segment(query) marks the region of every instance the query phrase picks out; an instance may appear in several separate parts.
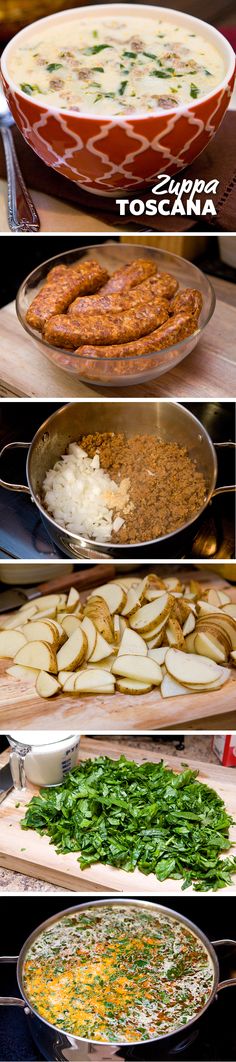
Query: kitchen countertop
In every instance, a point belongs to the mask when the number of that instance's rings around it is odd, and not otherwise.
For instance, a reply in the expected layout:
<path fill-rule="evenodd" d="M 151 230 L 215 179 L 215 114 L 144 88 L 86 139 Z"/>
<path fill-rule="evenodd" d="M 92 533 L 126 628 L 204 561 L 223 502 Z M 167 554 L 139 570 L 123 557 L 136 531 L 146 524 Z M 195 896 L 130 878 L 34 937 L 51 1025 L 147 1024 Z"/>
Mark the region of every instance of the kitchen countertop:
<path fill-rule="evenodd" d="M 123 740 L 129 745 L 134 746 L 134 741 L 137 747 L 146 745 L 147 749 L 155 748 L 155 753 L 160 752 L 160 756 L 164 759 L 167 754 L 174 756 L 185 762 L 188 756 L 192 758 L 215 763 L 219 762 L 211 747 L 212 738 L 208 736 L 195 735 L 185 736 L 185 745 L 184 752 L 178 749 L 178 739 L 172 742 L 167 740 L 163 744 L 158 738 L 154 741 L 150 738 L 145 738 L 141 734 L 140 737 L 125 736 L 124 739 L 115 737 L 116 745 L 119 741 L 122 750 Z M 65 889 L 11 870 L 7 870 L 0 867 L 0 893 L 21 893 L 30 892 L 60 895 L 72 895 L 69 891 Z M 88 893 L 88 887 L 79 891 Z M 96 734 L 96 742 L 99 738 Z M 103 734 L 100 739 L 103 740 Z"/>

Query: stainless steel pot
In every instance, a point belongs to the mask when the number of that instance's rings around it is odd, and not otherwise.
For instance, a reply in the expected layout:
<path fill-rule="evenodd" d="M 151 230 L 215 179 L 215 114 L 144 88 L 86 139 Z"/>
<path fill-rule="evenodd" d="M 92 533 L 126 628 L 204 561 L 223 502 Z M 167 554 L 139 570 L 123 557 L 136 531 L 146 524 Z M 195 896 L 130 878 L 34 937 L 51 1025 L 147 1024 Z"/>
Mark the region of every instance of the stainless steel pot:
<path fill-rule="evenodd" d="M 126 898 L 100 900 L 73 906 L 53 916 L 43 923 L 28 937 L 18 957 L 2 957 L 0 962 L 17 962 L 17 979 L 22 998 L 16 997 L 0 997 L 0 1005 L 15 1006 L 23 1008 L 30 1026 L 32 1037 L 45 1058 L 51 1062 L 55 1061 L 90 1062 L 91 1057 L 98 1062 L 108 1062 L 117 1057 L 123 1062 L 130 1057 L 130 1044 L 112 1044 L 90 1041 L 63 1032 L 39 1016 L 28 1000 L 23 987 L 23 967 L 29 949 L 43 930 L 49 927 L 64 915 L 73 913 L 97 906 L 109 906 L 131 904 L 143 908 L 149 908 L 154 916 L 164 911 L 176 921 L 182 923 L 194 933 L 198 940 L 202 941 L 212 962 L 214 973 L 213 987 L 207 1002 L 197 1016 L 184 1025 L 184 1033 L 190 1027 L 196 1024 L 208 1008 L 219 991 L 229 986 L 236 985 L 236 977 L 219 983 L 219 966 L 214 944 L 218 946 L 227 944 L 236 946 L 236 942 L 223 940 L 211 943 L 208 939 L 196 925 L 180 914 L 164 906 L 148 901 Z M 145 1060 L 153 1056 L 154 1045 L 168 1042 L 173 1046 L 183 1034 L 183 1028 L 177 1032 L 137 1044 L 132 1046 L 132 1058 L 135 1059 L 135 1051 L 137 1047 L 137 1058 L 141 1056 L 138 1052 L 142 1045 L 145 1049 Z"/>
<path fill-rule="evenodd" d="M 30 495 L 40 512 L 48 533 L 62 552 L 68 557 L 90 559 L 130 558 L 131 555 L 137 555 L 144 547 L 157 557 L 160 548 L 169 541 L 181 541 L 181 533 L 191 526 L 201 514 L 214 494 L 236 489 L 232 487 L 221 487 L 215 490 L 217 474 L 217 461 L 215 449 L 208 433 L 196 417 L 180 404 L 173 402 L 160 401 L 142 402 L 99 402 L 91 400 L 70 403 L 56 411 L 40 426 L 31 443 L 21 442 L 12 442 L 3 447 L 0 456 L 15 447 L 26 448 L 28 452 L 26 465 L 27 485 L 13 483 L 0 479 L 0 486 Z M 81 434 L 107 431 L 124 432 L 130 437 L 135 434 L 151 433 L 166 442 L 176 442 L 186 447 L 190 455 L 204 476 L 206 484 L 206 497 L 203 505 L 189 521 L 176 531 L 153 540 L 128 545 L 106 544 L 70 532 L 61 526 L 47 513 L 42 501 L 42 486 L 46 473 L 66 451 L 70 443 L 77 440 Z"/>

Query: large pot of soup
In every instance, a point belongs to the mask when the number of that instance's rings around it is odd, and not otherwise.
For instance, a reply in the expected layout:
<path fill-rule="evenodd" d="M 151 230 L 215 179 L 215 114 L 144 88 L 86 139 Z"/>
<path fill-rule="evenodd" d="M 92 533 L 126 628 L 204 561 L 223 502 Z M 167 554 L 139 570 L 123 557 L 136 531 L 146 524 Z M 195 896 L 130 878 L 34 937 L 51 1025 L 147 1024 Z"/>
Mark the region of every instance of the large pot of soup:
<path fill-rule="evenodd" d="M 194 17 L 173 9 L 143 4 L 109 3 L 60 12 L 26 27 L 7 46 L 1 60 L 3 86 L 15 121 L 28 143 L 47 164 L 88 191 L 97 194 L 116 196 L 119 190 L 132 189 L 154 185 L 159 172 L 171 175 L 189 165 L 204 149 L 215 134 L 229 104 L 234 82 L 235 58 L 233 50 L 224 37 L 212 26 Z"/>
<path fill-rule="evenodd" d="M 51 538 L 66 556 L 88 559 L 129 558 L 151 554 L 156 557 L 182 555 L 184 543 L 183 535 L 193 532 L 193 526 L 214 493 L 235 488 L 223 487 L 215 488 L 217 473 L 216 452 L 208 432 L 193 414 L 182 405 L 174 402 L 108 402 L 88 401 L 68 404 L 55 412 L 41 426 L 30 443 L 10 443 L 1 450 L 0 459 L 11 447 L 22 446 L 28 449 L 26 468 L 28 485 L 12 484 L 5 478 L 0 480 L 0 486 L 28 493 L 38 508 Z M 93 512 L 92 529 L 89 536 L 82 527 L 82 501 L 76 500 L 77 466 L 74 472 L 74 451 L 66 467 L 68 472 L 64 475 L 65 459 L 70 458 L 70 446 L 78 442 L 85 453 L 93 454 L 101 446 L 101 465 L 120 486 L 127 479 L 128 508 L 132 506 L 130 514 L 126 512 L 127 506 L 121 502 L 120 512 L 125 520 L 120 529 L 105 540 L 95 520 L 95 495 L 90 499 L 89 510 Z M 94 468 L 88 474 L 87 491 Z M 45 483 L 49 484 L 49 490 L 45 490 Z"/>
<path fill-rule="evenodd" d="M 168 1041 L 173 1048 L 186 1030 L 200 1019 L 221 989 L 236 983 L 236 978 L 219 983 L 219 966 L 214 946 L 192 922 L 173 910 L 149 901 L 118 898 L 110 900 L 100 900 L 74 906 L 50 918 L 36 929 L 25 942 L 17 961 L 17 977 L 21 998 L 1 998 L 0 1003 L 24 1007 L 33 1038 L 44 1058 L 80 1062 L 111 1060 L 116 1057 L 122 1060 L 155 1058 L 155 1048 Z"/>

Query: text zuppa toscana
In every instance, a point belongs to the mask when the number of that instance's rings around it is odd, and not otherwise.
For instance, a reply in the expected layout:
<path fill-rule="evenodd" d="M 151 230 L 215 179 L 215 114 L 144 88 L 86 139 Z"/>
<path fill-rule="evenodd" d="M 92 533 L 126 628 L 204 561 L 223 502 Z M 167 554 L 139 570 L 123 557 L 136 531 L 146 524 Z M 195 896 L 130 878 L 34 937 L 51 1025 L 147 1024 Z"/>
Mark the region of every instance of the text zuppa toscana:
<path fill-rule="evenodd" d="M 150 911 L 132 906 L 106 905 L 63 917 L 40 934 L 28 952 L 24 965 L 24 987 L 31 1004 L 45 1020 L 74 1035 L 104 1042 L 134 1042 L 151 1039 L 174 1031 L 199 1014 L 211 994 L 213 983 L 213 967 L 203 943 L 180 922 L 163 913 L 153 915 Z"/>
<path fill-rule="evenodd" d="M 153 110 L 159 108 L 169 109 L 190 103 L 204 96 L 220 82 L 224 75 L 224 63 L 218 51 L 204 36 L 167 20 L 127 17 L 121 18 L 106 17 L 98 20 L 96 29 L 90 18 L 69 22 L 55 23 L 33 32 L 29 42 L 19 46 L 13 51 L 8 63 L 9 74 L 22 91 L 35 98 L 43 96 L 46 103 L 63 109 L 117 115 Z"/>

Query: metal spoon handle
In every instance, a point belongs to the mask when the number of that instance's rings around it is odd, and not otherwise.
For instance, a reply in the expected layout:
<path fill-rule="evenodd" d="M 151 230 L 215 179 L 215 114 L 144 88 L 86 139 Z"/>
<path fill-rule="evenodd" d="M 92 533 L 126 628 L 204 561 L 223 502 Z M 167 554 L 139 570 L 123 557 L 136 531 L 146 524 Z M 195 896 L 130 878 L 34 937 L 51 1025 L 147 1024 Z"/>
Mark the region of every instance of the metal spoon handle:
<path fill-rule="evenodd" d="M 14 145 L 12 134 L 10 129 L 2 126 L 1 130 L 6 162 L 8 186 L 8 214 L 9 226 L 12 231 L 23 232 L 38 231 L 40 227 L 40 223 L 38 215 L 30 195 L 25 185 L 18 161 Z"/>

